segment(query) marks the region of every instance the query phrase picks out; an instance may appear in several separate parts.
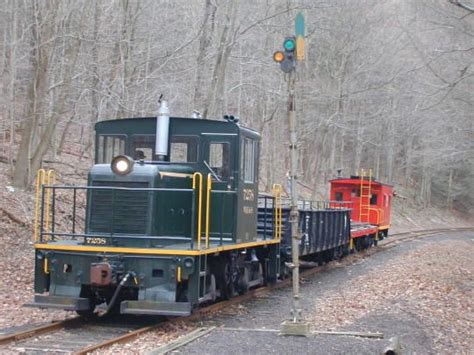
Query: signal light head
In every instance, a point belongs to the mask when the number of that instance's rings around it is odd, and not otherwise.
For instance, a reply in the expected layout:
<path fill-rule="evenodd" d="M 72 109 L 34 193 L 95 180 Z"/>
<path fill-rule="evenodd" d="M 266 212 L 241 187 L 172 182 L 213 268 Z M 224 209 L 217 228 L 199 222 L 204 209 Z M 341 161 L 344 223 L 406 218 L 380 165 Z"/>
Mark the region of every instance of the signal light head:
<path fill-rule="evenodd" d="M 283 52 L 281 51 L 276 51 L 273 55 L 273 60 L 278 63 L 281 63 L 285 58 L 285 56 Z"/>
<path fill-rule="evenodd" d="M 284 46 L 285 51 L 292 52 L 294 51 L 296 47 L 296 43 L 294 38 L 290 37 L 288 38 L 286 38 L 283 43 L 283 48 Z"/>

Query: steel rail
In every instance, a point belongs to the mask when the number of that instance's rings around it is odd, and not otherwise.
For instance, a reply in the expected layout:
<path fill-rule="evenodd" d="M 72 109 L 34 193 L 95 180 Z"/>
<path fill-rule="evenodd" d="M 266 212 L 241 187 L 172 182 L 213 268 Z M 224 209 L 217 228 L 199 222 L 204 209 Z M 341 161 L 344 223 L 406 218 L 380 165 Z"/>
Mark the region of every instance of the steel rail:
<path fill-rule="evenodd" d="M 60 330 L 66 327 L 76 325 L 83 321 L 80 316 L 74 318 L 60 321 L 54 321 L 49 324 L 43 325 L 29 329 L 20 331 L 5 335 L 0 337 L 0 345 L 4 345 L 16 341 L 18 341 L 48 333 L 54 331 Z"/>

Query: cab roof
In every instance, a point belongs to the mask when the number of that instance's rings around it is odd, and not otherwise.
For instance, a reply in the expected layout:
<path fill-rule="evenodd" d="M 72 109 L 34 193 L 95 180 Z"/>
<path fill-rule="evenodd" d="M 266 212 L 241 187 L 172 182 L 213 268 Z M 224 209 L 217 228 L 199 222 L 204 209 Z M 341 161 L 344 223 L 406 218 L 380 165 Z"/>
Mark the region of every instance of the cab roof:
<path fill-rule="evenodd" d="M 235 123 L 222 120 L 192 118 L 176 117 L 170 117 L 170 135 L 181 134 L 195 135 L 204 133 L 225 134 L 243 134 L 256 139 L 260 139 L 260 134 L 254 130 Z M 95 128 L 97 134 L 115 134 L 119 135 L 123 134 L 127 135 L 140 134 L 156 135 L 156 117 L 143 117 L 141 118 L 132 118 L 116 119 L 97 122 Z"/>

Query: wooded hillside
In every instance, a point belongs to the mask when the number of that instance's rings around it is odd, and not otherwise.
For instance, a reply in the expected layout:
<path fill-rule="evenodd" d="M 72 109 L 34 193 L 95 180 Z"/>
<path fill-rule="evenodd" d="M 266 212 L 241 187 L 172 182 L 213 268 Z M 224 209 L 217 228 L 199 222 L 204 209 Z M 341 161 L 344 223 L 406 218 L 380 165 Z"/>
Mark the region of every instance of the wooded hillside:
<path fill-rule="evenodd" d="M 432 204 L 465 210 L 474 209 L 474 0 L 352 0 L 248 1 L 226 0 L 177 1 L 131 0 L 101 1 L 6 0 L 0 12 L 0 164 L 10 164 L 13 184 L 20 187 L 30 186 L 35 171 L 46 161 L 56 161 L 65 153 L 72 154 L 86 166 L 92 163 L 93 127 L 96 121 L 123 117 L 156 116 L 160 93 L 168 98 L 173 116 L 190 116 L 193 110 L 199 110 L 204 117 L 217 118 L 225 114 L 240 116 L 242 123 L 263 133 L 262 151 L 261 186 L 267 189 L 273 181 L 285 184 L 288 161 L 285 76 L 272 60 L 273 52 L 281 48 L 283 37 L 294 33 L 294 15 L 302 10 L 306 19 L 306 61 L 299 64 L 297 88 L 297 118 L 299 123 L 301 183 L 313 198 L 320 199 L 319 190 L 340 168 L 346 176 L 362 168 L 372 168 L 381 180 L 416 189 L 418 202 L 425 206 Z"/>

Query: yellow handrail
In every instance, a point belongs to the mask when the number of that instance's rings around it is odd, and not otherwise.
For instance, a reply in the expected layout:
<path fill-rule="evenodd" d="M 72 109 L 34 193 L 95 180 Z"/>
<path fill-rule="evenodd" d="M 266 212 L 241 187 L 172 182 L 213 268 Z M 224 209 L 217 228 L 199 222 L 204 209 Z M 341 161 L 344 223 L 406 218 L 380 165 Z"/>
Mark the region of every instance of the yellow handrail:
<path fill-rule="evenodd" d="M 198 220 L 197 237 L 197 241 L 198 249 L 200 249 L 201 238 L 202 218 L 202 186 L 203 178 L 201 173 L 197 172 L 196 171 L 193 175 L 192 189 L 196 189 L 196 181 L 199 180 L 198 202 Z"/>
<path fill-rule="evenodd" d="M 206 212 L 206 221 L 205 240 L 206 248 L 210 247 L 209 246 L 209 239 L 210 219 L 210 211 L 211 199 L 212 179 L 211 174 L 208 174 L 207 179 L 207 191 Z"/>
<path fill-rule="evenodd" d="M 176 270 L 176 279 L 179 284 L 182 280 L 182 271 L 180 266 L 178 266 Z"/>
<path fill-rule="evenodd" d="M 48 259 L 46 256 L 44 259 L 43 270 L 45 274 L 49 274 L 49 264 Z"/>
<path fill-rule="evenodd" d="M 50 208 L 51 202 L 51 189 L 47 189 L 46 192 L 45 200 L 46 202 L 45 211 L 44 230 L 49 231 L 50 216 L 51 212 Z M 44 184 L 47 185 L 53 185 L 55 182 L 55 176 L 54 172 L 51 168 L 45 175 L 45 180 Z"/>
<path fill-rule="evenodd" d="M 39 230 L 40 226 L 39 225 L 40 197 L 41 188 L 44 183 L 46 173 L 44 169 L 39 169 L 37 172 L 35 186 L 35 209 L 34 230 L 34 241 L 36 244 L 39 240 Z"/>
<path fill-rule="evenodd" d="M 51 169 L 47 171 L 47 173 L 45 169 L 39 169 L 37 172 L 35 184 L 35 209 L 34 232 L 34 242 L 39 242 L 40 226 L 39 215 L 40 209 L 44 206 L 40 206 L 42 187 L 45 185 L 51 185 L 55 183 L 55 172 Z M 51 190 L 47 189 L 45 198 L 46 206 L 44 213 L 44 228 L 47 232 L 49 228 L 50 209 L 51 195 Z"/>

